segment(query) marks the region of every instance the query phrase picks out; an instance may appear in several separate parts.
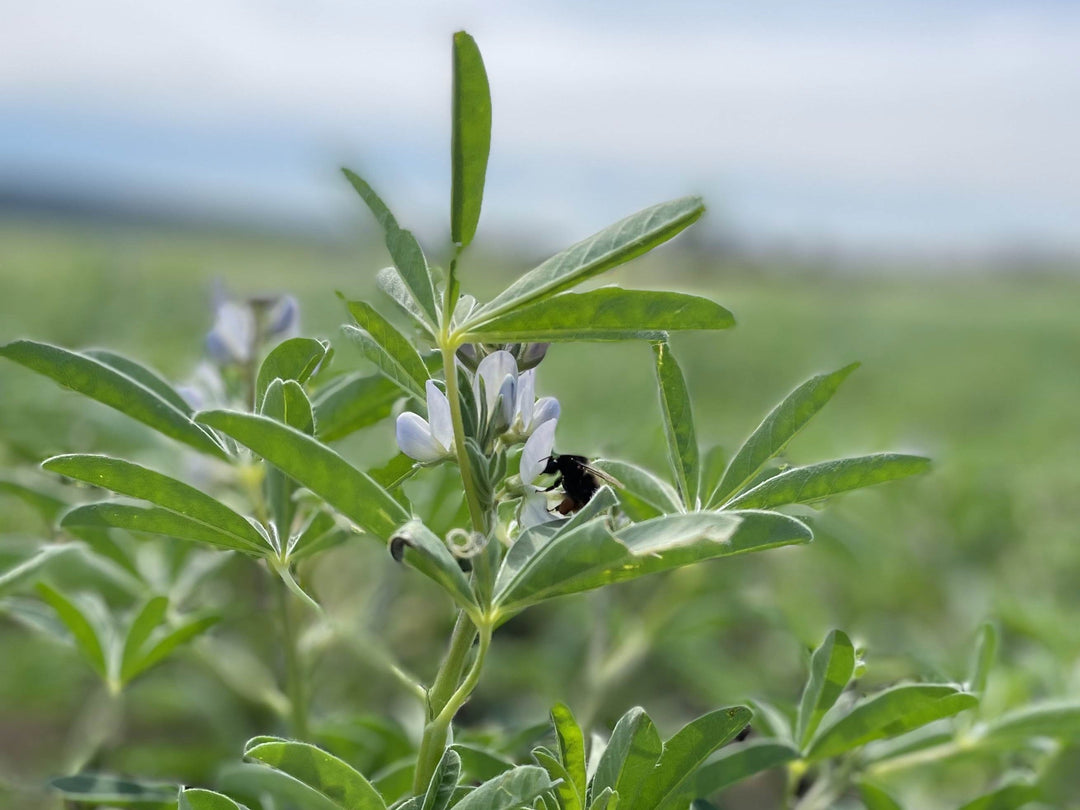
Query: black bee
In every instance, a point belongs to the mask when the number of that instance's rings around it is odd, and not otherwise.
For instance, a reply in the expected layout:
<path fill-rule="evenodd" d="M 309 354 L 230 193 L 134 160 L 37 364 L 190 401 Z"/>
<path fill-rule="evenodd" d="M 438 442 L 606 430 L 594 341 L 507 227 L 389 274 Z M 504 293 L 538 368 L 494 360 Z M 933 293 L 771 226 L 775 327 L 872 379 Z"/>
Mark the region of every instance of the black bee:
<path fill-rule="evenodd" d="M 555 482 L 544 491 L 550 491 L 561 485 L 565 497 L 554 510 L 562 515 L 568 515 L 582 508 L 593 496 L 603 482 L 616 486 L 622 486 L 617 480 L 602 471 L 590 466 L 586 457 L 568 454 L 552 454 L 547 460 L 543 474 L 558 474 Z"/>

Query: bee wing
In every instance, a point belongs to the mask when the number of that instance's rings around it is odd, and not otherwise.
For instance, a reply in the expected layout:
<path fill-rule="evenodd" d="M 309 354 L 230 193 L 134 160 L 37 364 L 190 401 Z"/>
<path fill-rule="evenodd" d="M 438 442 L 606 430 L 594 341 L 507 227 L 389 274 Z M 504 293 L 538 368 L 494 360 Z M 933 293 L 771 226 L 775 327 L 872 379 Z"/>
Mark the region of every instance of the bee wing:
<path fill-rule="evenodd" d="M 589 473 L 608 484 L 620 488 L 624 488 L 623 484 L 611 475 L 588 464 L 581 464 L 582 468 Z"/>

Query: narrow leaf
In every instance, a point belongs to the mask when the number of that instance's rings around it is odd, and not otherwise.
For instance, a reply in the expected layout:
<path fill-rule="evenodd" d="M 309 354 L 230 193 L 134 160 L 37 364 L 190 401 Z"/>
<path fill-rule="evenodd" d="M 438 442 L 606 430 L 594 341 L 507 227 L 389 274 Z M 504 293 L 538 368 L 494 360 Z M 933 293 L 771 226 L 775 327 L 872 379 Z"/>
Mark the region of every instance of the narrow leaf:
<path fill-rule="evenodd" d="M 387 539 L 409 519 L 409 514 L 385 490 L 327 446 L 299 431 L 262 416 L 220 410 L 200 413 L 196 418 L 230 436 L 305 486 L 359 526 L 380 538 Z"/>
<path fill-rule="evenodd" d="M 569 787 L 577 794 L 579 806 L 584 807 L 585 803 L 587 782 L 586 769 L 585 743 L 582 731 L 568 706 L 559 702 L 550 711 L 558 742 L 560 759 L 569 777 Z"/>
<path fill-rule="evenodd" d="M 823 643 L 814 653 L 811 659 L 811 670 L 801 698 L 796 729 L 796 738 L 801 746 L 805 746 L 819 726 L 824 715 L 835 703 L 853 675 L 855 663 L 855 650 L 848 636 L 840 630 L 833 630 L 827 636 Z"/>
<path fill-rule="evenodd" d="M 229 458 L 222 446 L 203 429 L 190 420 L 189 412 L 182 409 L 139 381 L 95 358 L 47 344 L 26 340 L 19 340 L 0 347 L 0 354 L 28 368 L 51 378 L 63 386 L 96 400 L 137 420 L 165 435 L 205 453 L 224 459 Z"/>
<path fill-rule="evenodd" d="M 860 364 L 854 363 L 829 374 L 815 376 L 798 387 L 773 409 L 746 441 L 731 460 L 718 487 L 710 498 L 709 507 L 717 506 L 742 489 L 765 465 L 770 459 L 779 454 L 810 420 L 832 397 L 840 385 Z"/>
<path fill-rule="evenodd" d="M 349 310 L 361 328 L 348 325 L 343 326 L 343 333 L 356 343 L 364 354 L 386 378 L 397 384 L 405 392 L 423 401 L 425 384 L 429 376 L 428 370 L 419 354 L 409 341 L 369 305 L 363 302 L 348 302 Z"/>
<path fill-rule="evenodd" d="M 129 680 L 144 672 L 165 659 L 177 648 L 205 632 L 220 621 L 220 616 L 203 616 L 186 621 L 162 635 L 140 656 L 134 660 L 124 680 Z"/>
<path fill-rule="evenodd" d="M 463 798 L 454 806 L 455 810 L 512 810 L 528 804 L 543 793 L 551 789 L 553 785 L 544 769 L 536 766 L 527 765 L 514 768 L 482 784 Z"/>
<path fill-rule="evenodd" d="M 695 221 L 704 213 L 704 204 L 699 197 L 685 197 L 646 208 L 608 227 L 547 260 L 533 270 L 518 279 L 494 299 L 478 311 L 468 324 L 480 323 L 536 300 L 556 294 L 644 253 L 673 237 Z"/>
<path fill-rule="evenodd" d="M 463 340 L 470 342 L 610 341 L 635 339 L 662 340 L 668 331 L 724 329 L 734 325 L 734 318 L 725 308 L 705 298 L 673 292 L 657 292 L 603 288 L 585 293 L 563 293 L 513 310 L 471 328 Z"/>
<path fill-rule="evenodd" d="M 96 806 L 129 806 L 161 808 L 174 807 L 177 802 L 177 785 L 168 783 L 135 781 L 106 774 L 86 773 L 52 779 L 49 783 L 52 788 L 60 792 L 67 801 Z"/>
<path fill-rule="evenodd" d="M 69 506 L 68 502 L 58 494 L 40 485 L 36 482 L 30 483 L 23 481 L 21 476 L 17 477 L 0 473 L 0 492 L 15 496 L 34 509 L 49 526 L 53 526 L 59 514 Z"/>
<path fill-rule="evenodd" d="M 1080 740 L 1080 700 L 1054 700 L 1035 703 L 1007 713 L 987 724 L 979 738 L 979 745 L 1014 747 L 1033 737 L 1043 737 L 1071 741 Z"/>
<path fill-rule="evenodd" d="M 872 455 L 840 459 L 788 470 L 770 478 L 728 502 L 727 508 L 752 509 L 767 509 L 794 503 L 811 503 L 841 493 L 924 473 L 930 468 L 930 460 L 924 457 L 891 453 L 881 453 Z"/>
<path fill-rule="evenodd" d="M 444 753 L 433 774 L 421 806 L 421 810 L 446 810 L 449 806 L 461 774 L 462 764 L 460 757 L 454 749 L 447 749 Z"/>
<path fill-rule="evenodd" d="M 178 810 L 243 810 L 238 804 L 223 794 L 208 790 L 189 788 L 181 788 L 178 800 Z"/>
<path fill-rule="evenodd" d="M 1040 799 L 1040 791 L 1036 785 L 1020 783 L 1012 783 L 1004 786 L 964 804 L 959 810 L 1016 810 Z"/>
<path fill-rule="evenodd" d="M 161 624 L 164 620 L 168 605 L 168 598 L 164 596 L 156 596 L 146 601 L 135 615 L 125 637 L 121 657 L 121 681 L 125 682 L 132 677 L 138 659 L 144 645 L 151 635 Z"/>
<path fill-rule="evenodd" d="M 329 343 L 311 338 L 295 337 L 284 341 L 271 350 L 261 365 L 257 376 L 255 404 L 260 408 L 267 388 L 274 379 L 293 380 L 302 385 L 306 382 L 325 359 L 330 349 Z"/>
<path fill-rule="evenodd" d="M 552 781 L 556 783 L 555 794 L 558 799 L 559 810 L 584 810 L 581 797 L 574 785 L 573 780 L 563 763 L 551 752 L 541 746 L 533 751 L 532 755 L 536 762 L 546 770 Z"/>
<path fill-rule="evenodd" d="M 57 557 L 77 550 L 81 547 L 73 543 L 62 545 L 48 545 L 41 548 L 32 555 L 6 571 L 0 573 L 0 598 L 15 591 L 23 586 L 36 580 L 52 560 Z"/>
<path fill-rule="evenodd" d="M 652 771 L 663 750 L 663 743 L 650 717 L 639 707 L 635 707 L 624 714 L 617 723 L 598 765 L 591 787 L 592 796 L 597 796 L 610 789 L 618 793 L 624 807 L 632 808 L 642 784 Z"/>
<path fill-rule="evenodd" d="M 263 738 L 257 738 L 245 747 L 244 757 L 256 760 L 287 774 L 313 789 L 343 810 L 385 810 L 386 804 L 372 784 L 353 768 L 340 759 L 312 745 L 302 742 Z"/>
<path fill-rule="evenodd" d="M 859 789 L 863 803 L 866 807 L 866 810 L 903 810 L 900 804 L 882 788 L 871 783 L 865 782 L 859 783 Z"/>
<path fill-rule="evenodd" d="M 697 770 L 692 779 L 693 793 L 696 797 L 706 797 L 718 792 L 744 779 L 770 769 L 780 767 L 798 758 L 800 752 L 788 744 L 771 740 L 757 740 L 732 747 L 724 751 Z"/>
<path fill-rule="evenodd" d="M 138 382 L 174 406 L 180 411 L 190 417 L 193 412 L 190 406 L 165 378 L 155 371 L 131 359 L 108 350 L 102 349 L 87 349 L 83 354 L 113 368 Z"/>
<path fill-rule="evenodd" d="M 453 242 L 464 248 L 472 241 L 479 221 L 490 145 L 492 110 L 488 80 L 480 52 L 473 38 L 463 30 L 453 36 L 453 74 L 451 159 L 452 165 L 451 221 L 451 237 Z"/>
<path fill-rule="evenodd" d="M 974 694 L 981 696 L 985 690 L 988 676 L 996 658 L 998 642 L 998 634 L 995 625 L 989 621 L 981 626 L 977 637 L 970 664 L 966 688 Z"/>
<path fill-rule="evenodd" d="M 83 608 L 49 585 L 40 581 L 36 586 L 40 595 L 56 612 L 61 621 L 71 633 L 78 649 L 94 670 L 105 680 L 109 677 L 104 641 L 99 635 L 98 630 L 87 616 Z"/>
<path fill-rule="evenodd" d="M 667 343 L 659 342 L 653 345 L 656 361 L 656 370 L 669 457 L 678 490 L 687 509 L 692 510 L 696 508 L 700 473 L 698 448 L 690 399 L 683 375 Z"/>
<path fill-rule="evenodd" d="M 52 457 L 41 464 L 44 469 L 128 496 L 145 500 L 202 524 L 233 539 L 236 545 L 255 550 L 265 548 L 262 535 L 248 520 L 217 500 L 197 489 L 161 473 L 124 460 L 100 455 L 70 454 Z"/>
<path fill-rule="evenodd" d="M 460 566 L 445 544 L 420 522 L 415 520 L 402 527 L 395 533 L 390 546 L 391 552 L 395 558 L 403 561 L 441 586 L 459 606 L 470 612 L 477 611 L 476 600 L 471 586 Z"/>
<path fill-rule="evenodd" d="M 247 554 L 261 556 L 270 550 L 268 542 L 256 545 L 211 527 L 204 523 L 159 507 L 145 507 L 122 503 L 104 502 L 77 507 L 66 513 L 61 520 L 61 526 L 70 530 L 114 528 L 167 536 L 186 541 L 208 544 L 222 549 L 239 551 Z"/>
<path fill-rule="evenodd" d="M 313 405 L 318 438 L 325 442 L 336 440 L 388 417 L 392 412 L 394 404 L 401 396 L 399 387 L 383 376 L 356 373 L 341 376 L 331 384 L 319 390 L 313 399 Z"/>

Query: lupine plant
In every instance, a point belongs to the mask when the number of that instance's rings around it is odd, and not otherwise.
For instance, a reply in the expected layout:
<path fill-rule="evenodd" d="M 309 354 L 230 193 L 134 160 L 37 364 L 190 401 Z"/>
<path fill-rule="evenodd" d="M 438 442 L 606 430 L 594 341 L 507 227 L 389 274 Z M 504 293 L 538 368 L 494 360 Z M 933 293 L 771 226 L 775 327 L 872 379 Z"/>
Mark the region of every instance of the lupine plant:
<path fill-rule="evenodd" d="M 555 255 L 484 303 L 463 292 L 458 267 L 478 228 L 489 149 L 491 106 L 485 69 L 473 38 L 460 32 L 453 39 L 452 187 L 446 269 L 436 268 L 367 182 L 346 169 L 345 176 L 375 217 L 394 265 L 377 273 L 378 286 L 396 306 L 392 315 L 342 296 L 351 321 L 341 331 L 376 371 L 333 373 L 330 342 L 298 336 L 297 304 L 288 296 L 219 301 L 205 361 L 187 385 L 178 388 L 138 362 L 104 350 L 73 351 L 25 339 L 7 344 L 0 354 L 143 423 L 194 454 L 186 474 L 196 485 L 126 459 L 87 454 L 59 455 L 42 462 L 45 472 L 93 490 L 6 478 L 2 488 L 36 506 L 56 536 L 0 579 L 3 611 L 32 627 L 72 641 L 113 701 L 121 701 L 129 683 L 179 649 L 192 646 L 212 667 L 212 628 L 218 617 L 199 603 L 199 582 L 230 556 L 243 558 L 275 584 L 285 675 L 260 693 L 280 723 L 244 746 L 242 763 L 224 767 L 213 789 L 152 783 L 80 770 L 94 759 L 94 745 L 74 757 L 54 788 L 72 804 L 215 810 L 301 808 L 436 810 L 664 810 L 705 807 L 733 783 L 779 773 L 778 804 L 803 810 L 832 807 L 897 808 L 891 778 L 929 764 L 973 756 L 990 765 L 990 792 L 964 807 L 1015 807 L 1037 796 L 1037 779 L 1080 723 L 1076 705 L 1042 706 L 986 721 L 975 715 L 994 654 L 995 630 L 985 628 L 967 680 L 954 683 L 902 683 L 865 695 L 858 682 L 868 664 L 845 633 L 833 630 L 809 660 L 809 677 L 796 705 L 784 709 L 760 701 L 717 708 L 665 738 L 642 708 L 628 710 L 609 732 L 580 725 L 565 703 L 552 708 L 549 725 L 482 738 L 454 721 L 479 685 L 500 626 L 540 603 L 669 570 L 811 541 L 803 505 L 928 470 L 924 457 L 889 452 L 792 467 L 781 461 L 783 451 L 855 369 L 855 364 L 810 378 L 772 410 L 725 464 L 700 450 L 687 385 L 668 338 L 672 332 L 726 330 L 734 317 L 712 300 L 678 292 L 581 287 L 591 279 L 672 239 L 704 214 L 700 198 L 684 197 L 636 213 Z M 378 544 L 395 560 L 436 585 L 457 616 L 436 676 L 422 684 L 376 639 L 361 639 L 361 647 L 415 700 L 418 734 L 380 732 L 395 755 L 365 774 L 313 731 L 302 634 L 333 622 L 304 578 L 303 563 L 340 544 Z M 670 470 L 660 475 L 618 459 L 587 459 L 559 451 L 558 427 L 565 414 L 556 398 L 540 395 L 544 355 L 567 342 L 631 340 L 650 342 Z M 392 417 L 400 453 L 386 463 L 348 459 L 332 445 L 354 432 Z M 450 469 L 460 503 L 438 522 L 415 505 L 409 492 Z M 1010 760 L 1027 767 L 997 780 L 995 768 Z M 101 489 L 124 499 L 96 500 Z"/>

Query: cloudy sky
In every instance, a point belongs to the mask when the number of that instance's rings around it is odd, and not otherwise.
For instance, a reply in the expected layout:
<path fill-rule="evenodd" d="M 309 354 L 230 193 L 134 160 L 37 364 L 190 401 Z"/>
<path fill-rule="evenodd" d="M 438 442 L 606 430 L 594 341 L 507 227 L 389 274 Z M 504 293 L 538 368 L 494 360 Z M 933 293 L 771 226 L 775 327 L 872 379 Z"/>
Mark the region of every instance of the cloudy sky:
<path fill-rule="evenodd" d="M 443 231 L 448 190 L 449 43 L 452 30 L 467 28 L 481 45 L 491 80 L 495 120 L 488 196 L 479 236 L 504 230 L 543 241 L 581 236 L 639 207 L 688 192 L 703 193 L 711 204 L 711 223 L 748 239 L 860 247 L 1029 245 L 1080 250 L 1080 3 L 1039 1 L 707 2 L 552 2 L 388 2 L 364 0 L 98 0 L 4 0 L 0 45 L 0 185 L 84 193 L 189 210 L 333 227 L 359 214 L 334 169 L 347 163 L 369 176 L 407 223 L 435 236 Z"/>

